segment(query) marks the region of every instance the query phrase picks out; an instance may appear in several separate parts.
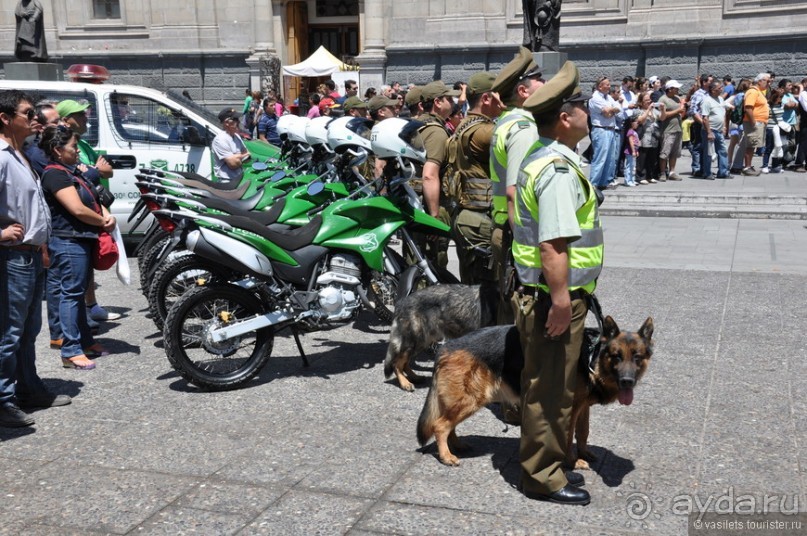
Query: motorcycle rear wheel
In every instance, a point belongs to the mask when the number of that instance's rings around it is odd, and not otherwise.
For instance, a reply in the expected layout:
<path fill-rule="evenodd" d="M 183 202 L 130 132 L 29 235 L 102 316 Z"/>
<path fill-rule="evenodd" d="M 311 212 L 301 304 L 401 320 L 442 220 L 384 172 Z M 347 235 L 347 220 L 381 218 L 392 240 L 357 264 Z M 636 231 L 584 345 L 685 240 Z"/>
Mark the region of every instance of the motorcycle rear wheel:
<path fill-rule="evenodd" d="M 274 329 L 268 327 L 216 343 L 209 338 L 209 333 L 218 327 L 265 312 L 265 308 L 255 295 L 244 289 L 228 285 L 214 285 L 193 289 L 183 295 L 174 305 L 166 317 L 164 331 L 164 342 L 168 359 L 174 369 L 188 382 L 204 390 L 213 391 L 231 390 L 242 386 L 255 377 L 265 365 L 271 356 L 274 338 Z"/>
<path fill-rule="evenodd" d="M 147 296 L 152 320 L 158 329 L 163 330 L 166 315 L 175 302 L 189 290 L 206 284 L 225 282 L 232 275 L 232 271 L 219 265 L 193 254 L 189 254 L 174 258 L 170 258 L 156 272 L 150 285 L 150 289 Z"/>

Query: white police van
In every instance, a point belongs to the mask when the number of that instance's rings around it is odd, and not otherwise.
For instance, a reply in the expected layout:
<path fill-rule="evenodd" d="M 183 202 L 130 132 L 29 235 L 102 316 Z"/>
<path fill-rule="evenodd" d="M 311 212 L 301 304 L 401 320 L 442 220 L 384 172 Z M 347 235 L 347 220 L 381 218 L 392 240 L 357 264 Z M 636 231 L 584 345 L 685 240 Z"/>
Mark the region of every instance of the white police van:
<path fill-rule="evenodd" d="M 143 87 L 100 83 L 15 80 L 0 80 L 0 90 L 17 89 L 32 95 L 37 101 L 43 99 L 57 101 L 69 99 L 88 103 L 88 132 L 83 136 L 113 167 L 114 173 L 107 185 L 116 198 L 110 210 L 118 220 L 122 233 L 127 234 L 130 224 L 126 221 L 141 194 L 134 184 L 136 175 L 143 166 L 176 171 L 193 172 L 209 178 L 212 171 L 210 145 L 213 139 L 221 130 L 216 115 L 178 93 L 160 91 Z M 138 231 L 143 232 L 148 225 L 141 225 Z"/>

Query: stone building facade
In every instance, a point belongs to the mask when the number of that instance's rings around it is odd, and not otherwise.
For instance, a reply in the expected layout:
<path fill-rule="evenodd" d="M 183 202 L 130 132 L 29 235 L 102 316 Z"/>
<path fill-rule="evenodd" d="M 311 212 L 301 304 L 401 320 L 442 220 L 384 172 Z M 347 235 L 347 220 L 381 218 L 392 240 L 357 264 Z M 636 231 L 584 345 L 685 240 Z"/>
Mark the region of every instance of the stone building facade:
<path fill-rule="evenodd" d="M 474 70 L 495 70 L 511 58 L 524 33 L 520 0 L 171 0 L 40 0 L 45 10 L 45 26 L 51 60 L 66 66 L 75 63 L 97 63 L 111 69 L 115 82 L 188 90 L 193 97 L 212 106 L 242 100 L 245 88 L 265 86 L 273 68 L 271 57 L 286 65 L 303 60 L 321 43 L 341 58 L 361 64 L 360 87 L 364 88 L 391 81 L 422 83 L 438 77 L 448 82 L 466 79 Z M 780 77 L 801 78 L 807 74 L 807 1 L 787 0 L 565 0 L 562 11 L 561 49 L 579 64 L 585 83 L 605 74 L 616 80 L 625 75 L 668 75 L 687 81 L 699 71 L 740 76 L 771 69 Z M 7 0 L 0 11 L 0 62 L 13 61 L 15 0 Z M 288 81 L 277 89 L 289 89 Z"/>

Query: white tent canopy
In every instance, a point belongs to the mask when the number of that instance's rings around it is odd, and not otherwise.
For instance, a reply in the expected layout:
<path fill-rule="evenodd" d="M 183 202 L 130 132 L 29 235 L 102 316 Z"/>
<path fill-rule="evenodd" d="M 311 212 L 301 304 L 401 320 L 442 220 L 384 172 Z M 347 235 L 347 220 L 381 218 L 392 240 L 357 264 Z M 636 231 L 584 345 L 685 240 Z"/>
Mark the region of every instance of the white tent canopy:
<path fill-rule="evenodd" d="M 350 66 L 342 62 L 327 50 L 324 46 L 320 46 L 314 53 L 301 63 L 283 67 L 283 74 L 287 75 L 303 77 L 318 77 L 327 76 L 335 72 L 352 70 Z"/>

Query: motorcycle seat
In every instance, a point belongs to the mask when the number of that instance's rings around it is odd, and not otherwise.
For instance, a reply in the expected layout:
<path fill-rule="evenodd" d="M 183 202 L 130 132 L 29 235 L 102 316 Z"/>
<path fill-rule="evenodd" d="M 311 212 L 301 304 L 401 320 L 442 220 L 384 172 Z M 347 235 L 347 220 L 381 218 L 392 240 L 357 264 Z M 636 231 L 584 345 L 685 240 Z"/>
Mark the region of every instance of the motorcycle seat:
<path fill-rule="evenodd" d="M 253 210 L 261 199 L 263 192 L 259 191 L 250 197 L 245 199 L 234 199 L 222 198 L 216 192 L 215 197 L 193 199 L 196 201 L 203 204 L 209 208 L 229 213 L 234 212 L 245 212 Z"/>
<path fill-rule="evenodd" d="M 249 205 L 229 201 L 211 198 L 193 200 L 204 205 L 208 208 L 221 211 L 233 215 L 245 217 L 265 226 L 275 223 L 279 217 L 285 205 L 286 199 L 282 198 L 275 202 L 269 210 L 260 211 L 254 210 L 255 203 Z"/>
<path fill-rule="evenodd" d="M 252 232 L 288 251 L 293 251 L 310 244 L 318 232 L 322 222 L 322 217 L 319 215 L 315 216 L 309 223 L 302 227 L 283 230 L 271 229 L 257 222 L 249 217 L 238 215 L 223 215 L 214 217 L 237 228 Z"/>

